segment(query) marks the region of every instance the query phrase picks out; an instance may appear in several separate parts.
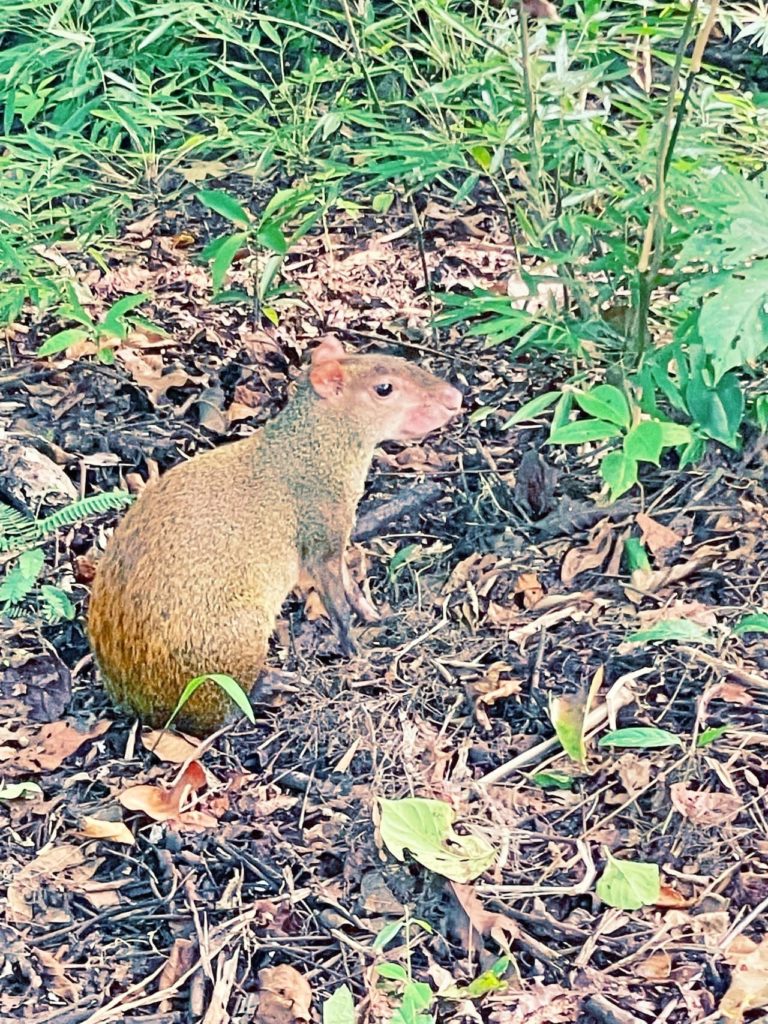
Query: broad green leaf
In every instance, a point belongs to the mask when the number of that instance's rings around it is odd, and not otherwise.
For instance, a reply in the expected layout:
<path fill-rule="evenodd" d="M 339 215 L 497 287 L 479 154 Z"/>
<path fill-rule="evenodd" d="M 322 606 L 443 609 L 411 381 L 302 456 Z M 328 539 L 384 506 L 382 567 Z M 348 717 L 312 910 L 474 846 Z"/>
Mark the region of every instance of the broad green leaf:
<path fill-rule="evenodd" d="M 689 643 L 714 643 L 713 639 L 707 629 L 699 624 L 688 619 L 670 619 L 659 621 L 653 626 L 646 630 L 642 630 L 629 635 L 626 641 L 642 643 L 673 640 Z"/>
<path fill-rule="evenodd" d="M 727 732 L 729 726 L 723 725 L 724 726 L 711 727 L 703 730 L 697 739 L 696 744 L 697 748 L 702 748 L 711 744 Z"/>
<path fill-rule="evenodd" d="M 175 718 L 195 692 L 206 682 L 210 681 L 221 688 L 250 722 L 255 723 L 254 712 L 246 693 L 231 676 L 224 674 L 212 673 L 198 676 L 189 681 L 186 685 L 179 698 L 176 706 L 165 727 L 168 728 Z"/>
<path fill-rule="evenodd" d="M 630 427 L 631 417 L 629 406 L 626 398 L 620 390 L 612 385 L 602 384 L 591 389 L 587 392 L 578 391 L 573 394 L 578 405 L 587 413 L 594 418 L 615 424 L 626 429 Z"/>
<path fill-rule="evenodd" d="M 347 985 L 341 984 L 322 1005 L 322 1024 L 355 1024 L 355 1010 L 352 992 Z"/>
<path fill-rule="evenodd" d="M 725 281 L 721 281 L 716 291 L 704 300 L 699 317 L 698 327 L 705 350 L 710 356 L 716 383 L 730 370 L 746 366 L 756 367 L 759 359 L 768 346 L 768 260 L 761 259 L 748 266 L 739 267 Z"/>
<path fill-rule="evenodd" d="M 507 987 L 507 982 L 502 978 L 509 966 L 510 961 L 508 957 L 500 957 L 490 969 L 485 971 L 465 986 L 454 986 L 440 992 L 441 998 L 454 1000 L 471 999 L 481 998 L 490 992 L 498 991 Z"/>
<path fill-rule="evenodd" d="M 572 790 L 574 782 L 573 777 L 563 772 L 551 771 L 543 771 L 534 774 L 531 778 L 538 785 L 545 789 L 552 788 L 567 790 Z"/>
<path fill-rule="evenodd" d="M 0 785 L 0 800 L 11 801 L 21 799 L 35 799 L 43 796 L 43 790 L 37 783 L 28 781 L 17 783 L 9 783 L 4 785 Z"/>
<path fill-rule="evenodd" d="M 224 239 L 222 243 L 217 249 L 211 267 L 211 275 L 213 287 L 216 292 L 220 291 L 233 260 L 237 252 L 246 242 L 248 236 L 246 232 L 238 232 Z"/>
<path fill-rule="evenodd" d="M 288 243 L 280 228 L 275 222 L 262 225 L 257 234 L 257 240 L 267 248 L 280 255 L 285 255 L 288 250 Z"/>
<path fill-rule="evenodd" d="M 495 851 L 485 839 L 475 835 L 459 835 L 453 830 L 454 813 L 450 805 L 441 801 L 422 798 L 391 800 L 380 798 L 382 840 L 396 858 L 403 861 L 406 848 L 418 862 L 429 869 L 454 881 L 467 882 L 474 880 L 490 866 L 496 856 Z"/>
<path fill-rule="evenodd" d="M 251 217 L 241 204 L 226 192 L 219 190 L 201 190 L 197 194 L 200 201 L 210 209 L 243 228 L 251 224 Z"/>
<path fill-rule="evenodd" d="M 548 392 L 534 398 L 527 402 L 508 418 L 501 428 L 506 429 L 512 426 L 537 418 L 540 414 L 556 402 L 562 393 L 559 392 Z"/>
<path fill-rule="evenodd" d="M 549 444 L 580 444 L 594 441 L 610 439 L 621 435 L 620 428 L 610 423 L 598 420 L 583 420 L 569 423 L 550 432 L 548 440 Z"/>
<path fill-rule="evenodd" d="M 626 748 L 649 749 L 681 745 L 680 737 L 664 729 L 653 727 L 629 727 L 616 730 L 608 733 L 599 740 L 598 747 L 614 746 Z"/>
<path fill-rule="evenodd" d="M 748 632 L 768 632 L 768 614 L 764 613 L 755 613 L 744 617 L 734 626 L 732 632 L 739 636 Z"/>
<path fill-rule="evenodd" d="M 40 357 L 49 356 L 60 352 L 75 344 L 88 339 L 90 335 L 90 331 L 80 328 L 70 328 L 59 332 L 49 337 L 38 349 L 37 354 Z"/>
<path fill-rule="evenodd" d="M 623 446 L 626 457 L 631 460 L 638 461 L 646 461 L 658 466 L 663 444 L 661 424 L 650 420 L 644 420 L 631 429 L 624 439 Z"/>
<path fill-rule="evenodd" d="M 404 546 L 397 551 L 390 561 L 387 570 L 387 576 L 389 581 L 394 580 L 398 573 L 409 561 L 414 560 L 414 556 L 418 556 L 423 550 L 421 545 L 417 543 L 413 543 Z"/>
<path fill-rule="evenodd" d="M 682 445 L 689 444 L 693 439 L 693 435 L 691 431 L 687 426 L 669 421 L 656 421 L 661 431 L 661 439 L 662 447 L 676 447 Z"/>
<path fill-rule="evenodd" d="M 581 763 L 585 761 L 586 754 L 584 740 L 584 722 L 586 707 L 586 694 L 566 694 L 552 698 L 549 709 L 550 717 L 558 739 L 565 753 L 575 761 Z"/>
<path fill-rule="evenodd" d="M 67 593 L 59 588 L 51 585 L 42 585 L 39 590 L 43 604 L 46 621 L 53 624 L 64 621 L 73 621 L 76 616 L 76 608 Z"/>
<path fill-rule="evenodd" d="M 706 385 L 700 372 L 692 375 L 685 393 L 686 401 L 690 414 L 696 421 L 704 434 L 733 448 L 738 444 L 738 432 L 744 412 L 744 396 L 737 378 L 734 374 L 728 374 L 719 381 L 716 387 L 710 387 Z"/>
<path fill-rule="evenodd" d="M 647 905 L 652 905 L 659 900 L 660 892 L 660 872 L 657 864 L 619 860 L 608 853 L 608 861 L 601 877 L 597 882 L 596 893 L 603 902 L 612 907 L 625 910 L 635 910 Z"/>
<path fill-rule="evenodd" d="M 380 976 L 389 980 L 394 980 L 407 981 L 409 977 L 408 973 L 402 965 L 395 963 L 384 963 L 376 966 L 376 971 Z"/>
<path fill-rule="evenodd" d="M 614 501 L 633 487 L 637 482 L 637 462 L 629 457 L 622 451 L 609 452 L 602 460 L 600 464 L 600 475 L 610 488 L 610 498 Z"/>
<path fill-rule="evenodd" d="M 395 197 L 394 192 L 378 192 L 373 198 L 371 204 L 374 211 L 378 213 L 387 213 L 391 206 Z"/>
<path fill-rule="evenodd" d="M 645 547 L 641 541 L 637 538 L 628 538 L 624 544 L 624 554 L 628 570 L 630 573 L 636 570 L 649 571 L 651 567 Z"/>

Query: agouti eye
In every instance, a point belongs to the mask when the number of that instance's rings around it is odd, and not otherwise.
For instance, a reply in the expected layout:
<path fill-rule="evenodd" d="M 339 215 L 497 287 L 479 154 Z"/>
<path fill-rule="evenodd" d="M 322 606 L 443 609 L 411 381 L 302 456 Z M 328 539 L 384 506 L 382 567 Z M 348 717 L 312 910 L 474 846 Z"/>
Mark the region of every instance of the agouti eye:
<path fill-rule="evenodd" d="M 384 382 L 375 385 L 374 389 L 377 395 L 381 397 L 386 397 L 392 393 L 393 389 L 392 383 Z"/>

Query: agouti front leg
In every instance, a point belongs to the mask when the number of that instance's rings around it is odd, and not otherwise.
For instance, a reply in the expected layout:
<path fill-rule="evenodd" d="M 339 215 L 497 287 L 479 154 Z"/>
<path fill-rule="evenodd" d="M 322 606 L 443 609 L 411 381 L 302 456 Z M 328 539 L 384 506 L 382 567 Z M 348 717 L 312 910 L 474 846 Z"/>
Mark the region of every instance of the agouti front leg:
<path fill-rule="evenodd" d="M 381 617 L 377 609 L 369 602 L 356 582 L 350 574 L 343 555 L 341 560 L 342 568 L 342 577 L 345 593 L 348 601 L 362 621 L 369 623 L 378 622 Z"/>
<path fill-rule="evenodd" d="M 345 584 L 345 576 L 348 577 L 343 550 L 325 559 L 316 561 L 308 567 L 324 605 L 337 631 L 342 652 L 346 657 L 356 654 L 356 646 L 351 635 L 351 612 L 349 596 Z M 362 601 L 366 601 L 361 593 Z"/>

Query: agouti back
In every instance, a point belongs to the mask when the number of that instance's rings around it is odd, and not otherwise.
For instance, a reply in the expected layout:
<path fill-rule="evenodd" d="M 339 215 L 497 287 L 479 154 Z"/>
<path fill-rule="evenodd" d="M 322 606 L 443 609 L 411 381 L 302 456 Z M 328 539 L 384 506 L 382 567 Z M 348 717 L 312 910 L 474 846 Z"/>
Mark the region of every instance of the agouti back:
<path fill-rule="evenodd" d="M 284 600 L 297 582 L 302 568 L 308 571 L 337 630 L 345 654 L 354 650 L 350 635 L 351 608 L 368 621 L 377 615 L 347 571 L 345 553 L 375 446 L 383 440 L 417 439 L 447 423 L 461 408 L 461 395 L 455 388 L 402 358 L 346 354 L 338 342 L 325 340 L 314 350 L 310 365 L 283 411 L 250 437 L 194 457 L 147 486 L 115 532 L 98 567 L 92 590 L 88 623 L 91 642 L 106 685 L 115 701 L 135 711 L 144 722 L 157 728 L 167 723 L 188 680 L 204 673 L 228 673 L 249 693 L 264 665 L 269 639 Z M 175 722 L 182 730 L 202 736 L 223 725 L 234 706 L 222 689 L 209 681 L 197 690 Z"/>

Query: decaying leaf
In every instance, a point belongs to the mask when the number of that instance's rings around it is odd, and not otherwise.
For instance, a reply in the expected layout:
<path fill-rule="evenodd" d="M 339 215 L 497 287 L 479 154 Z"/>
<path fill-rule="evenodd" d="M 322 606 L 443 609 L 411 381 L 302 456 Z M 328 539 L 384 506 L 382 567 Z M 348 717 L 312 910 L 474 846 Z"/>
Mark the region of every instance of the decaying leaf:
<path fill-rule="evenodd" d="M 695 824 L 704 827 L 717 826 L 735 820 L 743 810 L 744 802 L 738 794 L 703 790 L 699 791 L 689 788 L 685 782 L 676 782 L 670 788 L 670 794 L 673 805 L 683 816 Z"/>
<path fill-rule="evenodd" d="M 297 1021 L 309 1021 L 311 1017 L 312 990 L 306 978 L 290 965 L 283 964 L 278 966 L 265 968 L 259 971 L 259 1003 L 257 1017 L 259 1024 L 293 1024 Z"/>
<path fill-rule="evenodd" d="M 206 774 L 199 762 L 191 762 L 171 789 L 153 785 L 139 785 L 128 788 L 120 794 L 119 801 L 126 809 L 140 811 L 156 821 L 171 821 L 177 828 L 198 830 L 217 826 L 218 822 L 214 816 L 203 811 L 187 809 L 187 804 L 191 794 L 207 786 Z"/>
<path fill-rule="evenodd" d="M 733 966 L 731 982 L 719 1006 L 719 1011 L 726 1024 L 741 1024 L 747 1011 L 768 1008 L 768 934 L 747 953 L 736 958 Z"/>

